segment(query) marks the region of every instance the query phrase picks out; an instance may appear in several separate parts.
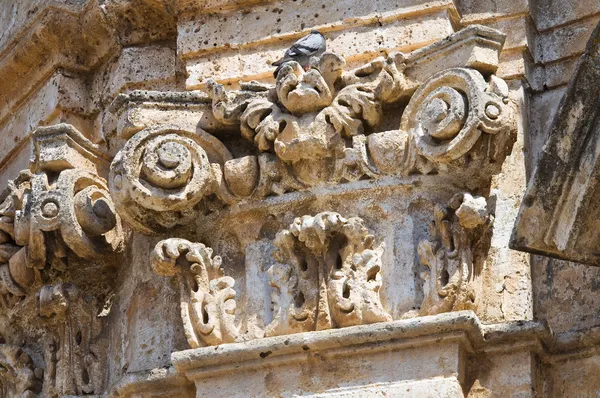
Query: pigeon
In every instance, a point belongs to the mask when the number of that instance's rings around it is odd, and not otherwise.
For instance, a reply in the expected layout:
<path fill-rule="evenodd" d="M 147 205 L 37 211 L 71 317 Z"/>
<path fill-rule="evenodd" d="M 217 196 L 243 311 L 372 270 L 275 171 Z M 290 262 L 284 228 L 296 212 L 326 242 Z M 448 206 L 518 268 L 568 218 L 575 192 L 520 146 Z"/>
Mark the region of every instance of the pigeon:
<path fill-rule="evenodd" d="M 287 62 L 294 61 L 298 62 L 305 70 L 309 65 L 310 58 L 314 56 L 319 56 L 326 51 L 326 41 L 324 36 L 317 30 L 313 30 L 311 33 L 300 39 L 296 42 L 287 50 L 282 58 L 272 63 L 272 66 L 278 66 L 274 73 L 274 77 L 277 77 L 277 75 L 280 70 Z"/>

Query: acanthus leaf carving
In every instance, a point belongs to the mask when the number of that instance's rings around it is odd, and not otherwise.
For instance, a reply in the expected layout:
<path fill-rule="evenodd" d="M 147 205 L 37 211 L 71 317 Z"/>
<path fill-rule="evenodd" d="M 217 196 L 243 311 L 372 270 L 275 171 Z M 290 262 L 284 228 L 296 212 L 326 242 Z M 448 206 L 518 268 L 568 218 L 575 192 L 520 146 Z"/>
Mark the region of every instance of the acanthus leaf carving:
<path fill-rule="evenodd" d="M 189 131 L 169 125 L 149 127 L 135 134 L 115 157 L 111 168 L 110 189 L 121 214 L 133 228 L 147 235 L 192 222 L 198 213 L 206 214 L 247 199 L 256 200 L 293 191 L 360 180 L 390 177 L 401 179 L 415 175 L 471 175 L 475 181 L 483 181 L 497 171 L 517 135 L 513 105 L 506 82 L 492 74 L 489 63 L 450 59 L 446 69 L 437 61 L 430 67 L 431 59 L 446 56 L 454 46 L 484 36 L 477 44 L 497 53 L 502 48 L 503 34 L 481 27 L 472 27 L 445 40 L 409 54 L 394 52 L 347 72 L 342 71 L 346 60 L 330 51 L 311 58 L 307 71 L 293 60 L 282 65 L 274 85 L 252 82 L 242 82 L 240 90 L 228 91 L 213 79 L 207 80 L 206 86 L 213 116 L 217 123 L 212 135 L 200 129 Z M 235 132 L 251 143 L 233 158 L 223 142 L 238 142 Z M 399 120 L 399 129 L 380 131 L 384 119 Z"/>
<path fill-rule="evenodd" d="M 485 258 L 486 244 L 489 245 L 489 236 L 494 219 L 486 199 L 482 197 L 474 197 L 468 193 L 456 194 L 447 206 L 440 206 L 435 209 L 435 219 L 431 226 L 431 238 L 420 242 L 418 246 L 418 251 L 421 262 L 427 269 L 422 273 L 424 298 L 419 311 L 419 315 L 432 315 L 446 312 L 470 309 L 475 311 L 478 299 L 476 295 L 477 291 L 476 279 L 481 270 L 482 255 Z"/>
<path fill-rule="evenodd" d="M 236 304 L 235 300 L 234 279 L 224 275 L 221 266 L 221 258 L 217 256 L 213 257 L 212 249 L 200 243 L 194 243 L 183 239 L 171 238 L 159 242 L 153 251 L 151 263 L 153 269 L 157 274 L 165 276 L 177 276 L 180 289 L 181 313 L 184 329 L 189 344 L 193 349 L 205 345 L 218 345 L 224 343 L 230 343 L 240 339 L 239 327 L 235 323 L 235 314 Z M 182 261 L 185 265 L 181 266 Z"/>
<path fill-rule="evenodd" d="M 297 217 L 288 230 L 283 230 L 277 235 L 275 243 L 278 248 L 276 258 L 280 263 L 273 266 L 268 271 L 273 289 L 274 314 L 272 323 L 266 327 L 266 336 L 301 331 L 309 331 L 386 321 L 391 321 L 391 317 L 382 306 L 379 295 L 381 284 L 380 270 L 383 245 L 374 247 L 374 236 L 369 233 L 362 220 L 358 218 L 346 219 L 334 212 L 326 212 L 311 216 Z"/>

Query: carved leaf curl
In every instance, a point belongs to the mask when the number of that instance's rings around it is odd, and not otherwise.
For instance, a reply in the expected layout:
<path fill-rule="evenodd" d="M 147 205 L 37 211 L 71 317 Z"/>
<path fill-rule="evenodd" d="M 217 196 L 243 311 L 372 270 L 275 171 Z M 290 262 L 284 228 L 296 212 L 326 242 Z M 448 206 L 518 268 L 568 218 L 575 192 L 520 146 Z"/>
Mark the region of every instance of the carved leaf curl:
<path fill-rule="evenodd" d="M 236 293 L 233 288 L 235 283 L 234 279 L 224 275 L 221 266 L 221 258 L 217 256 L 213 257 L 212 249 L 200 243 L 194 243 L 183 239 L 171 238 L 159 242 L 153 251 L 151 260 L 152 268 L 157 274 L 167 276 L 177 275 L 180 288 L 181 312 L 184 329 L 189 345 L 194 349 L 203 345 L 216 345 L 233 342 L 240 338 L 239 329 L 235 323 Z"/>

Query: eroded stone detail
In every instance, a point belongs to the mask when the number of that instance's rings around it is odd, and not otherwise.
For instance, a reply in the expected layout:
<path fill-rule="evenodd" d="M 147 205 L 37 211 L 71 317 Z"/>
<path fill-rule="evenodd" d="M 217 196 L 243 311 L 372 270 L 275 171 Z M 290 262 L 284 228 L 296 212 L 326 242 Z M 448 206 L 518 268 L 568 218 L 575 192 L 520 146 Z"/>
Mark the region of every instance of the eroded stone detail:
<path fill-rule="evenodd" d="M 239 123 L 242 135 L 253 142 L 259 151 L 275 154 L 279 160 L 289 166 L 293 176 L 306 187 L 324 183 L 337 183 L 364 177 L 376 178 L 387 175 L 427 174 L 433 171 L 448 172 L 448 167 L 470 168 L 476 172 L 479 168 L 502 160 L 514 137 L 513 107 L 508 98 L 508 87 L 503 80 L 493 75 L 487 81 L 476 69 L 454 68 L 437 73 L 424 82 L 412 96 L 404 112 L 399 131 L 377 132 L 383 116 L 383 108 L 412 93 L 412 88 L 408 88 L 403 73 L 406 57 L 398 52 L 386 58 L 378 58 L 367 65 L 347 73 L 343 73 L 344 60 L 333 53 L 324 53 L 320 59 L 312 58 L 310 71 L 305 72 L 300 65 L 292 61 L 283 66 L 277 78 L 276 86 L 265 96 L 263 90 L 258 97 L 248 90 L 223 94 L 224 88 L 211 81 L 213 109 L 230 109 L 227 113 L 214 114 L 222 122 L 231 124 L 235 114 L 239 116 Z"/>
<path fill-rule="evenodd" d="M 438 64 L 429 72 L 416 72 L 429 57 L 447 56 L 445 45 L 439 43 L 407 55 L 395 52 L 350 71 L 344 71 L 345 59 L 329 51 L 311 59 L 307 70 L 295 61 L 286 62 L 277 75 L 274 86 L 257 82 L 241 83 L 240 90 L 228 91 L 211 78 L 206 85 L 213 120 L 210 134 L 198 128 L 194 132 L 168 125 L 149 127 L 135 134 L 119 152 L 112 163 L 109 181 L 113 198 L 126 221 L 137 231 L 150 234 L 188 223 L 197 216 L 249 199 L 258 200 L 269 196 L 363 179 L 435 174 L 455 175 L 468 173 L 472 181 L 482 181 L 498 171 L 515 138 L 514 104 L 509 100 L 507 83 L 491 73 L 490 65 L 484 62 L 453 61 L 446 70 Z M 490 40 L 478 45 L 498 51 L 502 45 L 501 33 L 480 27 L 450 37 L 448 43 L 473 45 L 472 40 L 482 34 Z M 398 130 L 379 131 L 385 113 L 401 121 Z M 237 135 L 251 142 L 251 146 L 232 144 L 233 158 L 223 142 L 238 142 L 218 139 Z"/>
<path fill-rule="evenodd" d="M 362 220 L 356 217 L 347 219 L 335 212 L 324 212 L 316 215 L 296 218 L 290 228 L 279 232 L 275 241 L 277 247 L 276 258 L 281 264 L 277 264 L 270 268 L 268 272 L 273 290 L 274 315 L 273 320 L 266 330 L 266 335 L 270 336 L 386 321 L 393 319 L 383 307 L 379 298 L 381 259 L 383 244 L 376 247 L 374 236 L 369 233 Z"/>
<path fill-rule="evenodd" d="M 52 141 L 45 143 L 38 156 L 46 159 L 46 169 L 34 162 L 32 169 L 40 169 L 36 174 L 28 170 L 22 171 L 16 179 L 10 181 L 7 188 L 0 197 L 0 291 L 7 306 L 11 296 L 25 296 L 28 292 L 41 285 L 46 273 L 64 272 L 68 266 L 69 252 L 82 259 L 95 260 L 120 250 L 123 239 L 120 221 L 104 180 L 92 171 L 76 168 L 57 159 L 51 164 L 45 151 L 55 149 Z M 61 163 L 63 168 L 57 168 Z"/>
<path fill-rule="evenodd" d="M 215 138 L 206 134 L 197 134 L 171 127 L 148 128 L 133 136 L 116 156 L 111 165 L 109 180 L 112 194 L 120 212 L 129 224 L 145 233 L 152 233 L 187 222 L 195 215 L 194 208 L 203 198 L 216 190 L 222 169 L 217 164 L 212 165 L 211 160 L 223 163 L 231 157 L 226 148 Z M 211 149 L 212 160 L 207 153 Z"/>
<path fill-rule="evenodd" d="M 468 193 L 454 195 L 448 206 L 438 206 L 435 210 L 435 219 L 431 226 L 431 237 L 418 243 L 418 251 L 421 262 L 428 269 L 420 275 L 424 282 L 423 288 L 424 298 L 419 311 L 419 315 L 432 315 L 446 312 L 470 309 L 475 311 L 477 302 L 475 282 L 487 253 L 494 217 L 490 212 L 486 199 L 482 197 L 474 197 Z"/>
<path fill-rule="evenodd" d="M 41 369 L 34 369 L 32 358 L 18 346 L 7 344 L 0 344 L 0 365 L 3 369 L 0 373 L 0 395 L 3 397 L 28 398 L 37 397 L 41 389 L 41 381 L 39 376 L 42 374 Z"/>
<path fill-rule="evenodd" d="M 111 287 L 99 286 L 109 273 L 107 257 L 122 250 L 123 235 L 120 221 L 106 183 L 97 173 L 103 166 L 99 150 L 70 125 L 62 124 L 38 129 L 33 134 L 34 156 L 29 169 L 21 171 L 0 196 L 0 295 L 5 311 L 23 312 L 22 318 L 16 319 L 13 326 L 28 332 L 43 331 L 44 338 L 37 341 L 35 345 L 42 353 L 44 369 L 42 389 L 41 374 L 36 375 L 38 385 L 8 392 L 6 396 L 52 396 L 94 394 L 101 393 L 105 386 L 106 340 L 100 337 L 104 322 L 99 316 L 104 293 Z M 32 380 L 24 370 L 11 368 L 8 375 L 20 374 L 23 386 Z M 79 282 L 94 288 L 90 291 L 81 290 L 74 285 Z M 82 262 L 93 262 L 91 267 L 82 269 Z"/>
<path fill-rule="evenodd" d="M 101 312 L 96 299 L 75 286 L 71 284 L 60 283 L 55 285 L 44 285 L 37 294 L 38 315 L 43 319 L 48 330 L 44 343 L 44 361 L 46 365 L 43 389 L 45 396 L 51 396 L 67 394 L 72 395 L 87 395 L 101 392 L 104 385 L 104 370 L 106 366 L 108 344 L 106 339 L 100 337 L 103 327 L 103 318 L 98 316 Z"/>
<path fill-rule="evenodd" d="M 237 341 L 240 337 L 239 329 L 235 322 L 236 293 L 233 288 L 235 283 L 234 279 L 228 276 L 224 276 L 221 266 L 221 258 L 217 256 L 213 257 L 213 250 L 200 243 L 193 243 L 183 239 L 172 238 L 158 242 L 152 254 L 152 268 L 157 274 L 165 276 L 177 276 L 180 288 L 181 314 L 185 333 L 189 344 L 193 349 L 205 345 L 216 345 Z"/>

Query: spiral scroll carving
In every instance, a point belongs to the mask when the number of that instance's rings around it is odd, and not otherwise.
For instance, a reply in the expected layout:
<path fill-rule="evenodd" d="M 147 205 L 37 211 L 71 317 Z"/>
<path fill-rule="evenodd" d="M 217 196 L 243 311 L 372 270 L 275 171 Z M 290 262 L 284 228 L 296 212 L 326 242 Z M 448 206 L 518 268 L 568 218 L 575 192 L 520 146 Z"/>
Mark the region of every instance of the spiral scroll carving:
<path fill-rule="evenodd" d="M 125 146 L 117 155 L 111 165 L 109 180 L 110 189 L 119 211 L 130 225 L 141 232 L 151 234 L 183 223 L 190 218 L 195 205 L 214 190 L 215 174 L 205 148 L 207 141 L 202 135 L 171 127 L 161 127 L 143 130 L 130 139 Z M 225 150 L 216 161 L 222 164 L 230 156 Z"/>
<path fill-rule="evenodd" d="M 441 72 L 433 76 L 416 91 L 403 114 L 401 130 L 409 132 L 413 136 L 418 153 L 433 162 L 447 162 L 458 159 L 472 149 L 482 133 L 495 134 L 500 132 L 509 125 L 504 121 L 511 116 L 508 105 L 508 89 L 505 82 L 498 78 L 494 78 L 488 83 L 478 71 L 464 68 L 453 68 Z"/>

